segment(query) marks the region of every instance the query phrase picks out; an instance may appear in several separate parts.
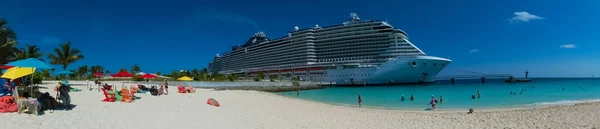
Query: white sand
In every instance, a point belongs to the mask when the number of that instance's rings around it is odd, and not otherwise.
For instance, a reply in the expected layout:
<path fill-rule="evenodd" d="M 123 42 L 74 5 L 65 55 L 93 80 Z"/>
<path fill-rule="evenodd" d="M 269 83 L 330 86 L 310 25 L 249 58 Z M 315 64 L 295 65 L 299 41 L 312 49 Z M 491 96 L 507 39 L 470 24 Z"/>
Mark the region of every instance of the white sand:
<path fill-rule="evenodd" d="M 561 106 L 546 108 L 477 112 L 473 114 L 466 114 L 466 111 L 462 112 L 433 111 L 427 112 L 369 109 L 361 109 L 350 107 L 337 106 L 283 97 L 268 93 L 249 91 L 215 91 L 198 89 L 198 93 L 188 94 L 178 94 L 174 86 L 170 86 L 170 95 L 164 96 L 152 96 L 148 94 L 135 94 L 142 98 L 132 103 L 114 102 L 115 103 L 101 102 L 104 97 L 102 93 L 95 90 L 91 91 L 71 92 L 72 104 L 78 105 L 71 111 L 58 110 L 51 113 L 47 110 L 44 115 L 38 116 L 27 114 L 8 113 L 0 114 L 0 129 L 132 129 L 168 129 L 172 128 L 187 129 L 251 129 L 255 128 L 268 129 L 294 129 L 298 128 L 315 129 L 403 129 L 429 128 L 433 129 L 444 128 L 524 128 L 528 129 L 539 128 L 600 128 L 600 103 L 589 103 L 570 106 Z M 206 104 L 206 100 L 212 97 L 219 101 L 222 107 L 214 107 Z M 57 94 L 49 89 L 43 89 L 40 91 L 48 91 L 53 95 Z M 86 86 L 74 86 L 84 90 Z M 77 84 L 84 84 L 85 82 L 70 82 Z M 114 84 L 120 85 L 120 82 L 108 82 Z M 52 87 L 55 83 L 43 85 Z"/>

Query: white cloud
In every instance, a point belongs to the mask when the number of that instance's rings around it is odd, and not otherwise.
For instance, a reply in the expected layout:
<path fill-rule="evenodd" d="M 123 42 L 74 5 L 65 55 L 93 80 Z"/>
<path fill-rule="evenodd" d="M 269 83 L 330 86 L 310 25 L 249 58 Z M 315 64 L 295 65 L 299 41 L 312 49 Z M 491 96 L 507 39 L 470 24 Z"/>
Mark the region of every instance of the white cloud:
<path fill-rule="evenodd" d="M 515 12 L 514 15 L 516 15 L 508 20 L 512 23 L 515 22 L 528 22 L 532 20 L 537 20 L 546 19 L 544 18 L 524 11 L 522 12 Z"/>
<path fill-rule="evenodd" d="M 572 49 L 578 47 L 576 45 L 572 44 L 563 44 L 565 45 L 560 45 L 560 48 Z"/>
<path fill-rule="evenodd" d="M 470 53 L 476 53 L 480 51 L 479 49 L 473 49 L 468 52 Z"/>

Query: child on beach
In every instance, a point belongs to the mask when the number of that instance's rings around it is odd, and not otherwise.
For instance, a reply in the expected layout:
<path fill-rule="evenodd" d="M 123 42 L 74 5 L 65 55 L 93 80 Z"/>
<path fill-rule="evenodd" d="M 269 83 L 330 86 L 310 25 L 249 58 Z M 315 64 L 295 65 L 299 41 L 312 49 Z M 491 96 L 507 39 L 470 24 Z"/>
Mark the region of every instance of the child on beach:
<path fill-rule="evenodd" d="M 360 94 L 357 94 L 358 100 L 358 104 L 360 109 L 362 105 L 361 104 L 362 100 Z"/>

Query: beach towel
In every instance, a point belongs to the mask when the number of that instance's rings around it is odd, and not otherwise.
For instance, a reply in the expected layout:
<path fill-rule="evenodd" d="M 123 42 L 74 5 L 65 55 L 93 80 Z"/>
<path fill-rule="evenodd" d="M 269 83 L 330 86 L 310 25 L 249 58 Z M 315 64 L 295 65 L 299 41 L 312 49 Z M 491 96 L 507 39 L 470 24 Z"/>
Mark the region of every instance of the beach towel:
<path fill-rule="evenodd" d="M 15 100 L 13 96 L 3 96 L 1 97 L 0 98 L 0 113 L 4 113 L 17 112 L 18 110 L 18 106 L 16 102 L 15 104 Z"/>

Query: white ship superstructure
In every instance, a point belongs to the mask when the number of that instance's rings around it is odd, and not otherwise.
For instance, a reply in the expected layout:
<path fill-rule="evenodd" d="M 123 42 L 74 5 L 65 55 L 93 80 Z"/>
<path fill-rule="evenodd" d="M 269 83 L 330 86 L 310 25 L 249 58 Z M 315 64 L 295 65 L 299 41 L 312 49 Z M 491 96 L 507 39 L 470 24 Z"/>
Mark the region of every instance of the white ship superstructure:
<path fill-rule="evenodd" d="M 325 27 L 315 26 L 314 28 L 300 29 L 296 27 L 285 36 L 277 39 L 270 39 L 262 32 L 257 33 L 248 40 L 245 44 L 233 46 L 231 52 L 218 54 L 209 65 L 209 70 L 223 74 L 238 74 L 242 76 L 246 75 L 253 77 L 261 71 L 267 76 L 276 75 L 280 77 L 297 77 L 303 80 L 333 82 L 338 85 L 353 84 L 378 84 L 432 82 L 435 76 L 451 62 L 451 60 L 437 57 L 428 56 L 408 40 L 407 33 L 390 25 L 385 21 L 362 20 L 353 12 L 348 20 L 342 24 Z"/>

